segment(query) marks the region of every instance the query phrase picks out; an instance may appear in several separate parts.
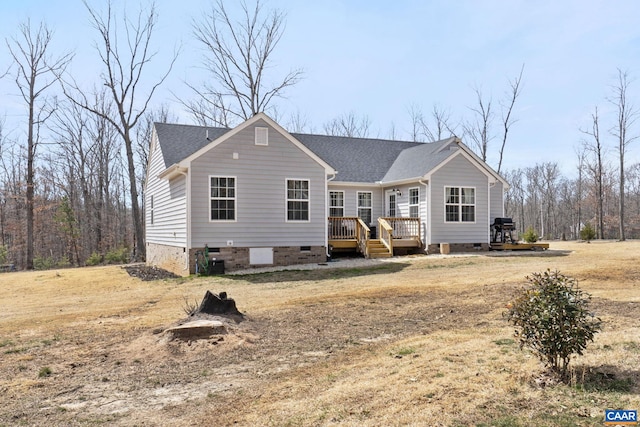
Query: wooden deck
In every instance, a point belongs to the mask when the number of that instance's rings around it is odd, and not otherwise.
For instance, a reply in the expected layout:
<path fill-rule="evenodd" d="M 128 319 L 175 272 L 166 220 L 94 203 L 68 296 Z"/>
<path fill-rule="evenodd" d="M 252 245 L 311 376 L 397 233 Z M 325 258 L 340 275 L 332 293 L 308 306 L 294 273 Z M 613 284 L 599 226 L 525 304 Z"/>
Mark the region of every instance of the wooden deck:
<path fill-rule="evenodd" d="M 493 250 L 527 250 L 540 251 L 549 249 L 549 243 L 491 243 L 490 247 L 492 251 Z"/>
<path fill-rule="evenodd" d="M 418 248 L 422 246 L 420 235 L 421 226 L 419 218 L 378 218 L 377 230 L 379 235 L 375 238 L 371 238 L 371 229 L 358 217 L 329 217 L 328 239 L 333 251 L 339 252 L 344 251 L 354 251 L 359 252 L 367 258 L 389 257 L 393 255 L 395 248 Z"/>

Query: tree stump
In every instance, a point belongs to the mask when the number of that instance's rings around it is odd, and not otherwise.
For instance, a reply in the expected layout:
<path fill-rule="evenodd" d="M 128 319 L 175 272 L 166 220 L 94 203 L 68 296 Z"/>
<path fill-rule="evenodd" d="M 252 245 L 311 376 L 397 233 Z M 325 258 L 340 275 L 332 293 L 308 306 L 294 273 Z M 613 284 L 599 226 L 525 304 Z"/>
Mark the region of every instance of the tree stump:
<path fill-rule="evenodd" d="M 214 294 L 210 291 L 206 291 L 205 295 L 196 313 L 216 314 L 231 315 L 238 315 L 242 316 L 242 313 L 238 311 L 234 300 L 227 297 L 226 292 L 222 292 L 218 295 Z"/>

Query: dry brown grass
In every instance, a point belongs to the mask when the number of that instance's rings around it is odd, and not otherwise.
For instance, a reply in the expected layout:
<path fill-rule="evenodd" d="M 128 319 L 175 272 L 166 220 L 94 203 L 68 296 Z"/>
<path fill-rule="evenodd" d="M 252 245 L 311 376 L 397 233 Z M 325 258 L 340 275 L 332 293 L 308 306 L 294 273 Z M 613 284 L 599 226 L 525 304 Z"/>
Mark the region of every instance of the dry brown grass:
<path fill-rule="evenodd" d="M 553 242 L 549 252 L 452 257 L 413 257 L 371 268 L 281 272 L 239 277 L 199 278 L 141 282 L 117 267 L 0 274 L 0 425 L 103 425 L 378 426 L 382 425 L 431 426 L 601 426 L 605 408 L 640 409 L 640 263 L 640 242 Z M 505 304 L 524 282 L 524 275 L 550 268 L 578 278 L 580 285 L 594 296 L 593 306 L 606 325 L 584 356 L 575 359 L 572 385 L 556 384 L 532 355 L 519 350 L 502 315 Z M 223 341 L 211 340 L 179 344 L 155 332 L 183 319 L 184 298 L 201 299 L 205 291 L 227 291 L 250 320 L 234 326 Z M 49 368 L 52 374 L 39 376 L 43 368 Z"/>

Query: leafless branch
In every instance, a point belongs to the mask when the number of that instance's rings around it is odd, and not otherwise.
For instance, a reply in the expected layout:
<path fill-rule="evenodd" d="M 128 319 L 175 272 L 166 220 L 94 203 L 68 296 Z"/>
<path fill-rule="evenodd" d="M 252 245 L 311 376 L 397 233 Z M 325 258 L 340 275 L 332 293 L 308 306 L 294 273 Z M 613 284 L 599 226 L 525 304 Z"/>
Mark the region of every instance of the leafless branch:
<path fill-rule="evenodd" d="M 241 2 L 242 16 L 238 21 L 229 14 L 222 0 L 218 0 L 202 18 L 193 22 L 193 36 L 203 47 L 207 55 L 202 63 L 204 67 L 212 76 L 216 86 L 200 85 L 206 89 L 195 89 L 194 85 L 187 81 L 187 85 L 195 93 L 196 101 L 179 100 L 194 116 L 197 122 L 222 120 L 213 124 L 228 126 L 234 121 L 247 119 L 260 112 L 266 111 L 272 103 L 274 98 L 283 96 L 286 89 L 299 81 L 303 73 L 298 69 L 290 71 L 282 78 L 271 83 L 267 82 L 267 72 L 271 64 L 273 53 L 283 34 L 285 17 L 281 11 L 275 10 L 264 12 L 261 1 L 257 0 L 252 8 L 244 0 Z"/>
<path fill-rule="evenodd" d="M 509 81 L 510 90 L 507 93 L 507 97 L 505 103 L 501 103 L 502 111 L 503 137 L 501 147 L 499 153 L 499 159 L 497 171 L 499 174 L 501 170 L 508 133 L 512 124 L 518 120 L 513 118 L 512 114 L 515 103 L 521 92 L 522 86 L 521 86 L 524 69 L 524 65 L 523 63 L 519 75 L 513 80 Z"/>

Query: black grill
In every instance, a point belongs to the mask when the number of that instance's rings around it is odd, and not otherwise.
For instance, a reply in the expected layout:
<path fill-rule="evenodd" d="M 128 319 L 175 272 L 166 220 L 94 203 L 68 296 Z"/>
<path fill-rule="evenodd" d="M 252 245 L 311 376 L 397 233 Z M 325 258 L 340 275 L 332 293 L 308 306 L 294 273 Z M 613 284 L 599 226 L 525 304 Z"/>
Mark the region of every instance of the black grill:
<path fill-rule="evenodd" d="M 495 218 L 493 224 L 491 225 L 492 233 L 492 243 L 513 243 L 514 241 L 512 234 L 513 230 L 515 230 L 515 224 L 511 218 L 503 217 Z"/>

